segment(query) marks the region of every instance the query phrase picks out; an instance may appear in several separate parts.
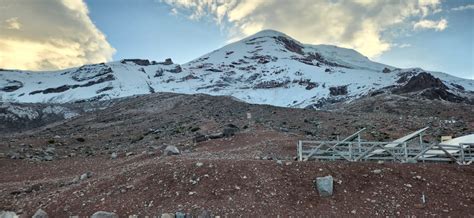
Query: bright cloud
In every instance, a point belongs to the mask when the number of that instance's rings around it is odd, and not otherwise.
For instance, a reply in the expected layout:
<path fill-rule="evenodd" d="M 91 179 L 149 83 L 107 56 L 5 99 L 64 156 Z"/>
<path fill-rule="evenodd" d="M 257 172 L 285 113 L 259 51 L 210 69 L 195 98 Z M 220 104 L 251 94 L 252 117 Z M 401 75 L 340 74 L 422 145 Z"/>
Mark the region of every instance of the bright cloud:
<path fill-rule="evenodd" d="M 454 8 L 450 9 L 453 11 L 457 11 L 470 10 L 474 10 L 474 4 L 471 4 L 467 5 L 461 6 Z"/>
<path fill-rule="evenodd" d="M 63 0 L 35 1 L 17 0 L 15 1 L 2 1 L 2 7 L 0 7 L 0 68 L 15 69 L 42 70 L 50 70 L 61 69 L 91 63 L 110 61 L 115 51 L 107 41 L 103 33 L 99 31 L 88 16 L 88 10 L 86 4 L 81 0 Z"/>
<path fill-rule="evenodd" d="M 438 21 L 428 20 L 424 19 L 415 23 L 413 27 L 415 28 L 413 29 L 433 29 L 437 31 L 442 31 L 447 28 L 448 24 L 447 20 L 446 19 L 442 19 Z"/>
<path fill-rule="evenodd" d="M 371 0 L 161 0 L 174 8 L 182 11 L 192 19 L 199 19 L 209 15 L 218 24 L 226 27 L 229 31 L 229 38 L 233 40 L 241 38 L 265 29 L 273 29 L 281 31 L 305 43 L 318 44 L 322 43 L 329 44 L 334 44 L 355 49 L 370 57 L 374 57 L 390 49 L 392 43 L 382 35 L 383 31 L 397 25 L 403 25 L 406 21 L 423 18 L 431 14 L 441 11 L 439 0 L 401 0 L 393 1 Z"/>

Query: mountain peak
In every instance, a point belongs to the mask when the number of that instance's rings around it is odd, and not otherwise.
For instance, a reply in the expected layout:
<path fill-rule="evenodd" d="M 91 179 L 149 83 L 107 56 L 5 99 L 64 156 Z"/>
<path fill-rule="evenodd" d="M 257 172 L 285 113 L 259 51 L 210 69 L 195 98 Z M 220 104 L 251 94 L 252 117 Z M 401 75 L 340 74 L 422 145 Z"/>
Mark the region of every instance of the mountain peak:
<path fill-rule="evenodd" d="M 290 37 L 288 36 L 282 32 L 276 31 L 278 30 L 268 29 L 264 29 L 266 30 L 262 30 L 248 37 L 254 38 L 256 37 L 273 36 L 281 36 Z"/>

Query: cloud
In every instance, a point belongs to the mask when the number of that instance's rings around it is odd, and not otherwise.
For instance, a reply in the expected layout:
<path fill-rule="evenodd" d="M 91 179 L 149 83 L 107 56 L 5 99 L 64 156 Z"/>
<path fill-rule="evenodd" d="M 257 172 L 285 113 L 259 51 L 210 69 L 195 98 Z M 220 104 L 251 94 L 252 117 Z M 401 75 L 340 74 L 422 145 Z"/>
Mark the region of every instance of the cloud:
<path fill-rule="evenodd" d="M 394 42 L 393 47 L 402 48 L 407 48 L 413 46 L 411 44 L 405 43 L 401 44 L 395 43 Z"/>
<path fill-rule="evenodd" d="M 21 24 L 18 20 L 18 17 L 12 17 L 14 18 L 10 18 L 6 20 L 5 21 L 5 27 L 6 29 L 15 30 L 19 30 L 21 28 Z"/>
<path fill-rule="evenodd" d="M 437 12 L 441 11 L 439 0 L 398 0 L 394 1 L 382 0 L 161 0 L 164 2 L 181 11 L 192 19 L 198 19 L 209 17 L 228 31 L 229 39 L 235 40 L 252 34 L 264 29 L 274 29 L 285 33 L 305 43 L 318 44 L 333 44 L 346 47 L 353 48 L 370 57 L 375 57 L 388 50 L 392 47 L 390 39 L 382 33 L 392 27 L 405 25 L 416 19 L 420 19 Z"/>
<path fill-rule="evenodd" d="M 17 0 L 15 1 L 2 1 L 0 9 L 0 68 L 13 69 L 42 70 L 50 70 L 61 69 L 91 63 L 96 63 L 110 61 L 115 50 L 107 41 L 105 36 L 93 23 L 88 15 L 88 9 L 85 3 L 81 0 L 59 0 L 39 1 Z"/>
<path fill-rule="evenodd" d="M 453 11 L 460 11 L 469 10 L 473 10 L 474 8 L 474 4 L 468 4 L 470 5 L 466 5 L 457 7 L 450 9 Z"/>
<path fill-rule="evenodd" d="M 433 29 L 437 31 L 442 31 L 448 27 L 448 23 L 446 19 L 442 19 L 438 21 L 424 19 L 415 23 L 413 27 L 415 30 L 424 29 Z"/>

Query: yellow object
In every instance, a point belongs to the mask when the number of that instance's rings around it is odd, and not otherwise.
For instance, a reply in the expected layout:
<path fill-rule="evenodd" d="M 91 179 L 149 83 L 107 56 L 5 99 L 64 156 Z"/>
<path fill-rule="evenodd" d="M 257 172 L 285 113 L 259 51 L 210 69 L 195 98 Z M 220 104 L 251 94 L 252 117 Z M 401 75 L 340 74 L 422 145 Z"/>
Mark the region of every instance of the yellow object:
<path fill-rule="evenodd" d="M 452 139 L 452 136 L 441 136 L 441 142 L 447 141 Z"/>

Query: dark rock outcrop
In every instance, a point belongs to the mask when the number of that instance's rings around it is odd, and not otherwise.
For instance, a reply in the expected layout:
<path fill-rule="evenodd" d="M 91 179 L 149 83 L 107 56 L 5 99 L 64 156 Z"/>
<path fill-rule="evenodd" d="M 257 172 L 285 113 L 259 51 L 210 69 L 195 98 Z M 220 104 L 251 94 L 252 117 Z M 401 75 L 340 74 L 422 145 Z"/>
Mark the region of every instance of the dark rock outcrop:
<path fill-rule="evenodd" d="M 433 100 L 444 100 L 452 102 L 460 103 L 461 102 L 465 102 L 469 101 L 467 99 L 456 95 L 450 92 L 445 89 L 441 88 L 434 88 L 430 89 L 427 89 L 422 92 L 421 95 L 422 96 L 428 99 Z"/>
<path fill-rule="evenodd" d="M 448 88 L 440 79 L 435 77 L 428 73 L 424 72 L 422 72 L 417 75 L 410 78 L 406 84 L 399 88 L 393 91 L 397 94 L 414 92 L 419 91 L 430 88 L 438 88 L 446 90 L 448 90 Z"/>
<path fill-rule="evenodd" d="M 169 72 L 174 73 L 178 73 L 182 72 L 182 69 L 180 65 L 175 65 L 177 66 L 173 69 L 167 70 Z"/>
<path fill-rule="evenodd" d="M 347 87 L 348 86 L 337 86 L 335 87 L 331 87 L 329 88 L 330 94 L 331 95 L 333 96 L 346 95 L 348 94 Z"/>
<path fill-rule="evenodd" d="M 0 91 L 8 92 L 12 92 L 17 90 L 23 87 L 23 83 L 19 82 L 21 81 L 12 80 L 14 81 L 10 80 L 6 80 L 8 81 L 8 85 L 0 88 Z"/>
<path fill-rule="evenodd" d="M 37 90 L 29 93 L 29 95 L 33 95 L 41 93 L 46 94 L 53 93 L 57 93 L 64 92 L 70 89 L 73 89 L 81 87 L 87 87 L 105 82 L 115 80 L 115 77 L 111 74 L 108 75 L 104 77 L 102 77 L 97 80 L 90 81 L 84 84 L 78 85 L 79 84 L 73 85 L 64 85 L 57 87 L 53 88 L 49 88 L 42 90 Z"/>
<path fill-rule="evenodd" d="M 425 72 L 422 72 L 417 75 L 411 77 L 406 84 L 400 87 L 393 90 L 392 92 L 396 94 L 416 93 L 418 92 L 420 96 L 430 100 L 442 100 L 459 103 L 461 102 L 465 102 L 469 103 L 469 100 L 467 98 L 459 96 L 449 91 L 449 88 L 439 79 L 430 74 Z M 455 86 L 457 89 L 462 91 L 461 87 Z"/>
<path fill-rule="evenodd" d="M 295 53 L 302 54 L 300 55 L 304 54 L 303 50 L 302 49 L 303 47 L 294 41 L 285 37 L 281 36 L 277 36 L 279 37 L 276 37 L 276 40 L 284 44 L 285 48 L 290 51 Z"/>
<path fill-rule="evenodd" d="M 289 80 L 281 81 L 271 80 L 269 81 L 264 81 L 259 83 L 254 86 L 254 89 L 267 89 L 283 87 L 290 83 L 290 81 Z"/>
<path fill-rule="evenodd" d="M 137 64 L 135 65 L 143 66 L 147 66 L 151 65 L 150 61 L 146 59 L 124 59 L 120 62 L 124 64 L 130 62 Z"/>

